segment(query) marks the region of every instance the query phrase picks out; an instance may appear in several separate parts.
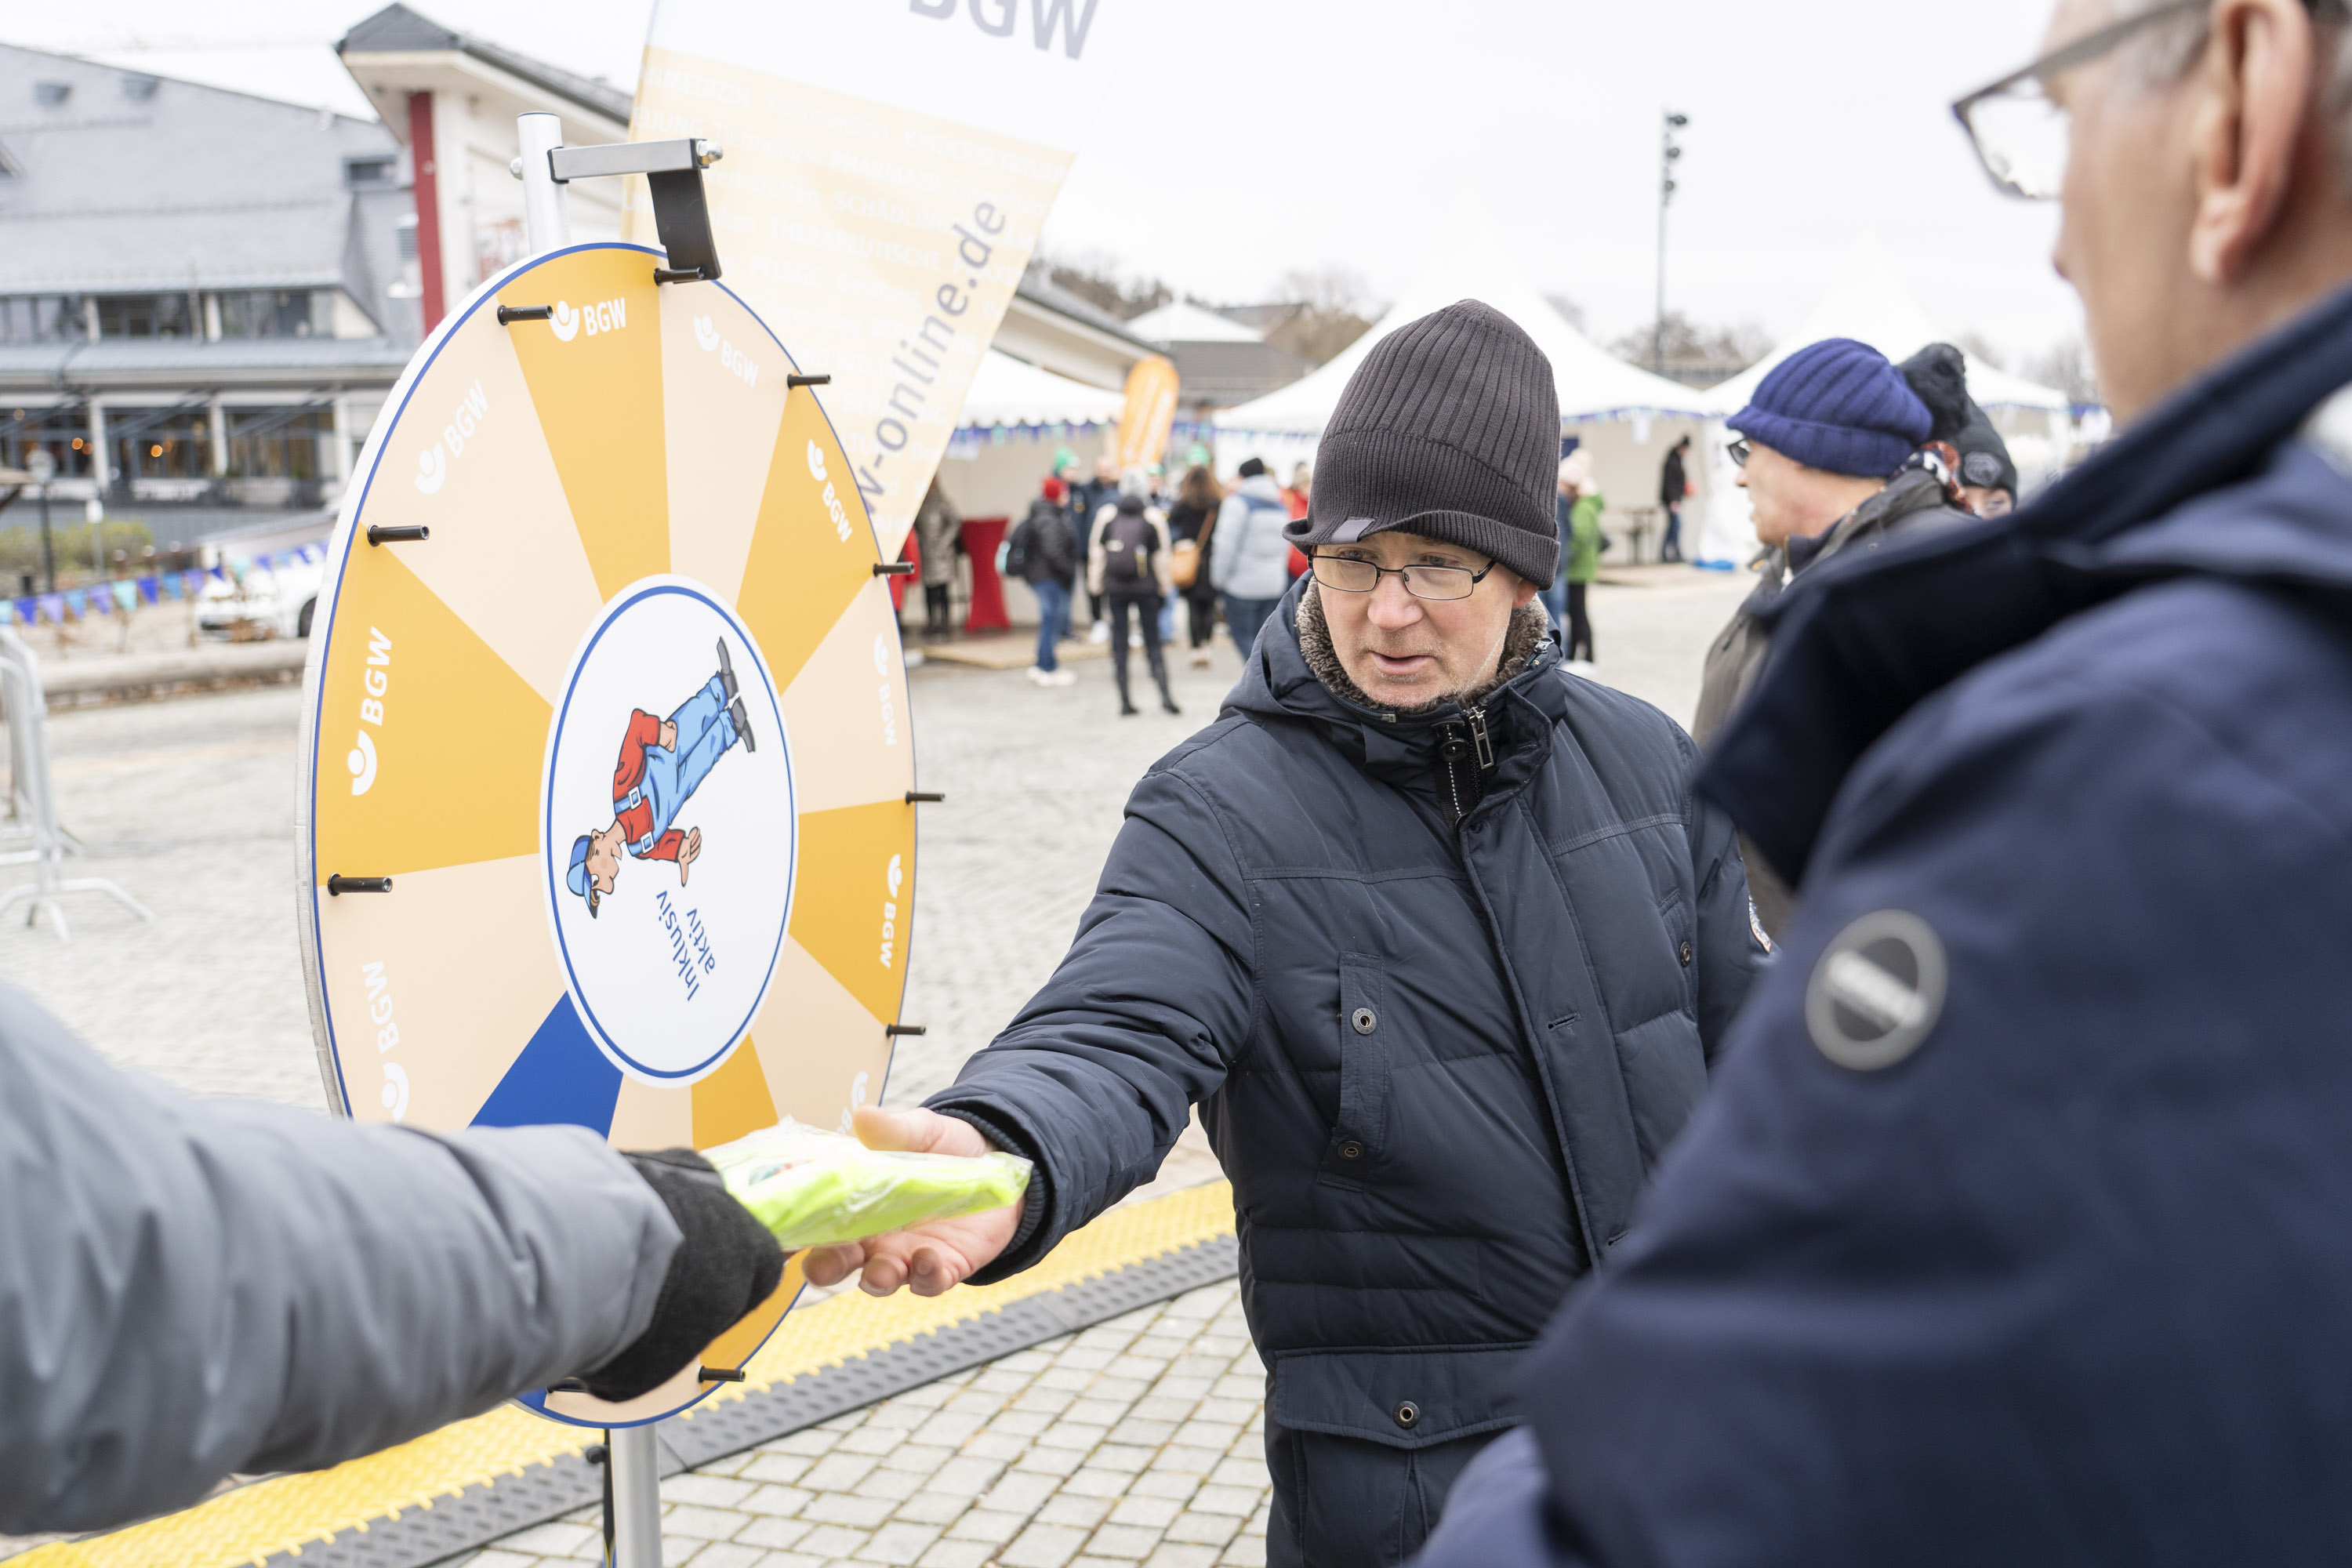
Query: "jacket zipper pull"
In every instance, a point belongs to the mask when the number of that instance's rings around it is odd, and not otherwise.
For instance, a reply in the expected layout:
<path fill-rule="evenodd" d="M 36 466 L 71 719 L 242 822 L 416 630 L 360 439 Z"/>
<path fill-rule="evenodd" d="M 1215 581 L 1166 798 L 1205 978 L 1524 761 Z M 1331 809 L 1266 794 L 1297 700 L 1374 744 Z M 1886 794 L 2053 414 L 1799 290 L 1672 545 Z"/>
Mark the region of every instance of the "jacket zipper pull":
<path fill-rule="evenodd" d="M 1475 748 L 1478 764 L 1481 771 L 1492 770 L 1496 764 L 1483 707 L 1473 707 L 1465 714 Z"/>

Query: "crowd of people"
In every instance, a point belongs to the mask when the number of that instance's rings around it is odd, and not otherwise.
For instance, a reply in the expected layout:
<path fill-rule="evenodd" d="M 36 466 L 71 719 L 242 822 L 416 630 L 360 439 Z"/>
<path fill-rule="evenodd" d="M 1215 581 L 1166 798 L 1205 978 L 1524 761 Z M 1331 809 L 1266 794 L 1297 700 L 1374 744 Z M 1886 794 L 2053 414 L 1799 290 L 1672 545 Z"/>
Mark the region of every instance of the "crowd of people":
<path fill-rule="evenodd" d="M 1043 570 L 1137 630 L 1171 601 L 1186 542 L 1248 660 L 1220 716 L 1140 780 L 1078 935 L 1039 994 L 921 1109 L 856 1112 L 870 1145 L 1033 1162 L 1021 1204 L 809 1253 L 808 1280 L 929 1294 L 1018 1274 L 1152 1175 L 1197 1111 L 1233 1186 L 1244 1309 L 1264 1361 L 1275 1568 L 2336 1563 L 2351 1559 L 2352 1075 L 2336 969 L 2352 907 L 2352 13 L 2339 0 L 2062 3 L 2047 55 L 1958 106 L 1987 174 L 2018 195 L 2064 198 L 2058 259 L 2081 294 L 2118 437 L 2013 514 L 2015 478 L 1947 348 L 1896 364 L 1856 342 L 1817 342 L 1776 367 L 1728 424 L 1764 548 L 1758 587 L 1708 651 L 1697 742 L 1652 707 L 1574 673 L 1542 595 L 1575 559 L 1592 476 L 1561 467 L 1551 367 L 1507 316 L 1465 300 L 1389 333 L 1355 369 L 1297 510 L 1258 464 L 1228 496 L 1184 476 L 1185 542 L 1143 477 L 1106 473 L 1039 498 L 1069 535 Z M 561 1374 L 616 1398 L 653 1385 L 774 1282 L 781 1261 L 688 1152 L 625 1158 L 578 1129 L 475 1130 L 435 1139 L 175 1096 L 115 1073 L 27 1005 L 1 993 L 0 1530 L 88 1527 L 192 1499 L 226 1471 L 331 1462 Z"/>
<path fill-rule="evenodd" d="M 1312 475 L 1307 464 L 1296 466 L 1288 488 L 1277 486 L 1262 458 L 1243 460 L 1231 489 L 1219 483 L 1206 450 L 1196 448 L 1170 491 L 1162 468 L 1120 468 L 1112 454 L 1097 458 L 1090 479 L 1081 479 L 1077 457 L 1064 450 L 1006 543 L 1005 568 L 1027 584 L 1040 608 L 1035 655 L 1027 679 L 1043 687 L 1067 686 L 1076 679 L 1061 661 L 1059 645 L 1073 638 L 1070 609 L 1083 601 L 1091 620 L 1088 640 L 1108 647 L 1122 715 L 1137 714 L 1129 683 L 1129 649 L 1142 648 L 1164 712 L 1180 713 L 1171 690 L 1166 659 L 1177 638 L 1180 605 L 1192 668 L 1208 668 L 1211 645 L 1221 624 L 1245 658 L 1267 616 L 1307 565 L 1283 531 L 1309 510 Z"/>

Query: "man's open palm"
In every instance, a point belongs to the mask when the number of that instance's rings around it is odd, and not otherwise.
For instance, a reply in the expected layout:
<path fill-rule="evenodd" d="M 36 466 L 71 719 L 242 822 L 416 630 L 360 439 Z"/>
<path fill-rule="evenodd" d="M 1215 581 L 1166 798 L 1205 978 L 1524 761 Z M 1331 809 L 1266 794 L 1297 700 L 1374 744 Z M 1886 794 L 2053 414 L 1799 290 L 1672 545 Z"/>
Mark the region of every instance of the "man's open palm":
<path fill-rule="evenodd" d="M 834 1284 L 862 1269 L 860 1288 L 870 1295 L 886 1296 L 907 1285 L 924 1297 L 941 1295 L 994 1260 L 1012 1241 L 1019 1226 L 1023 1205 L 1019 1203 L 961 1218 L 929 1223 L 865 1241 L 810 1249 L 804 1264 L 807 1279 L 820 1286 Z M 866 1106 L 855 1113 L 853 1128 L 866 1148 L 979 1157 L 995 1151 L 971 1124 L 923 1110 L 894 1113 Z"/>

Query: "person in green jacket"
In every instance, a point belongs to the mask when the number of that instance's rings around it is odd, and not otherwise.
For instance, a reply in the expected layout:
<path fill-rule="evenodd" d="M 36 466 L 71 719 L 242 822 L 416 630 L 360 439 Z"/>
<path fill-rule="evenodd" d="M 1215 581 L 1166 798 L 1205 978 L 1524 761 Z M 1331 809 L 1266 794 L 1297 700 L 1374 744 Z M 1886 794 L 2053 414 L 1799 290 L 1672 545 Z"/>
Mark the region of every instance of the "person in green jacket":
<path fill-rule="evenodd" d="M 1562 505 L 1568 509 L 1566 561 L 1563 569 L 1567 598 L 1566 658 L 1570 661 L 1595 662 L 1594 644 L 1587 604 L 1587 590 L 1596 577 L 1601 542 L 1600 521 L 1606 501 L 1595 486 L 1589 454 L 1580 448 L 1559 465 L 1559 489 Z"/>

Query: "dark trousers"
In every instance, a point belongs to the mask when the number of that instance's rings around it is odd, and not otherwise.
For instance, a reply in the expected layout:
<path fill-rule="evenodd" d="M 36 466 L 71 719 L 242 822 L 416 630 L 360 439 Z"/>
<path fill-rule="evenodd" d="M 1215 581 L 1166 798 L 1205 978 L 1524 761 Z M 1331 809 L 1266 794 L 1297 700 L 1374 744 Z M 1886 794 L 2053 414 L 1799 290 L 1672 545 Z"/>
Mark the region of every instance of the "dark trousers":
<path fill-rule="evenodd" d="M 1568 620 L 1566 658 L 1594 660 L 1592 629 L 1587 607 L 1588 583 L 1571 583 L 1567 585 L 1567 607 Z"/>
<path fill-rule="evenodd" d="M 1132 613 L 1139 621 L 1148 665 L 1164 700 L 1171 699 L 1168 676 L 1159 625 L 1161 599 L 1158 594 L 1129 594 L 1114 592 L 1106 595 L 1110 616 L 1111 633 L 1110 645 L 1116 682 L 1123 709 L 1130 707 L 1129 678 L 1129 617 Z"/>
<path fill-rule="evenodd" d="M 1268 1568 L 1388 1568 L 1404 1563 L 1421 1550 L 1439 1517 L 1447 1493 L 1463 1470 L 1499 1433 L 1486 1433 L 1408 1450 L 1362 1439 L 1282 1428 L 1269 1416 L 1265 1442 L 1274 1493 L 1266 1544 Z"/>
<path fill-rule="evenodd" d="M 1185 596 L 1189 610 L 1188 617 L 1190 647 L 1195 650 L 1207 646 L 1213 639 L 1217 622 L 1218 597 L 1213 589 L 1206 587 L 1204 572 L 1200 585 L 1187 592 Z"/>
<path fill-rule="evenodd" d="M 1222 596 L 1225 620 L 1238 650 L 1245 660 L 1250 657 L 1262 626 L 1281 601 L 1277 599 L 1255 600 L 1240 598 L 1228 594 Z"/>
<path fill-rule="evenodd" d="M 926 635 L 943 636 L 951 632 L 951 584 L 925 584 L 924 589 L 926 617 Z"/>
<path fill-rule="evenodd" d="M 1667 507 L 1665 510 L 1666 521 L 1661 544 L 1660 559 L 1662 563 L 1680 563 L 1684 558 L 1681 544 L 1681 507 Z"/>

